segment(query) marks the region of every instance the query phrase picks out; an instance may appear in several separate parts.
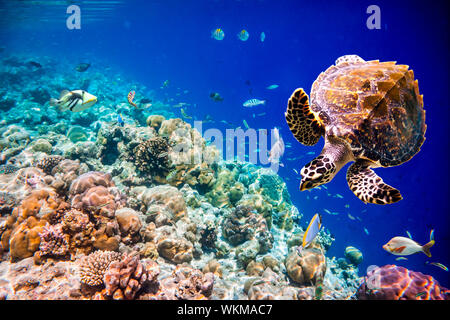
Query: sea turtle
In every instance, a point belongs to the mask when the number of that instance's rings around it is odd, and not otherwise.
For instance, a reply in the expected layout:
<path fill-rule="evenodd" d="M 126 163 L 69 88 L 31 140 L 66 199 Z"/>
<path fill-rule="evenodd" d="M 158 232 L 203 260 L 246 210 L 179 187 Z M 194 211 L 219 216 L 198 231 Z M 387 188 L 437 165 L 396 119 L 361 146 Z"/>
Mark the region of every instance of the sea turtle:
<path fill-rule="evenodd" d="M 315 145 L 323 135 L 325 143 L 322 153 L 302 168 L 300 190 L 307 190 L 329 182 L 347 162 L 355 161 L 347 170 L 347 179 L 349 187 L 357 197 L 365 203 L 386 204 L 394 203 L 402 199 L 400 191 L 386 184 L 371 168 L 396 166 L 408 161 L 418 152 L 425 139 L 424 135 L 426 130 L 425 113 L 423 106 L 423 97 L 419 94 L 418 81 L 414 79 L 414 72 L 406 65 L 398 65 L 394 62 L 366 61 L 356 55 L 346 55 L 337 59 L 336 63 L 320 74 L 312 86 L 311 95 L 311 104 L 303 88 L 296 89 L 289 100 L 285 116 L 291 131 L 299 142 L 308 146 Z"/>

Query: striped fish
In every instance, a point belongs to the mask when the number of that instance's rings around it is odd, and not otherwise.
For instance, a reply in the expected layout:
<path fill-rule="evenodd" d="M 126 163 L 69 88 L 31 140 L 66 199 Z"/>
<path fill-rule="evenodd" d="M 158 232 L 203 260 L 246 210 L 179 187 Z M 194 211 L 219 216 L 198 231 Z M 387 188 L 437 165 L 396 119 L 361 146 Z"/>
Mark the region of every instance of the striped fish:
<path fill-rule="evenodd" d="M 83 90 L 72 90 L 74 91 L 63 90 L 60 95 L 59 99 L 50 98 L 50 106 L 58 106 L 61 111 L 69 110 L 73 112 L 79 112 L 87 109 L 94 105 L 97 101 L 97 97 Z"/>
<path fill-rule="evenodd" d="M 131 105 L 136 108 L 137 108 L 137 106 L 133 101 L 133 100 L 135 96 L 135 91 L 130 91 L 128 94 L 127 99 L 130 105 Z"/>
<path fill-rule="evenodd" d="M 244 107 L 254 107 L 260 105 L 265 105 L 266 101 L 264 100 L 255 99 L 252 99 L 245 101 L 243 104 Z"/>

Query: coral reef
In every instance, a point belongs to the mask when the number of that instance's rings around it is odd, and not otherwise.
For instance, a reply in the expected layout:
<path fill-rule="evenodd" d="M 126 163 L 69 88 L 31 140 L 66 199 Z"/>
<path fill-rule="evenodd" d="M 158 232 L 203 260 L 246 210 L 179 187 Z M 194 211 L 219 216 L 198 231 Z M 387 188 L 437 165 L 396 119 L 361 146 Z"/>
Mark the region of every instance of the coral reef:
<path fill-rule="evenodd" d="M 117 261 L 121 259 L 121 254 L 111 251 L 101 251 L 99 250 L 87 256 L 82 257 L 79 262 L 79 268 L 80 282 L 90 286 L 99 286 L 103 284 L 103 279 L 108 269 L 112 262 Z"/>
<path fill-rule="evenodd" d="M 315 285 L 322 283 L 327 269 L 325 257 L 320 249 L 314 248 L 310 248 L 306 249 L 303 249 L 300 255 L 298 253 L 294 248 L 287 257 L 285 262 L 286 270 L 290 278 L 295 282 L 299 284 L 306 284 L 310 283 Z"/>
<path fill-rule="evenodd" d="M 387 265 L 375 268 L 368 272 L 356 294 L 357 298 L 363 300 L 450 300 L 450 290 L 440 286 L 438 282 L 431 276 L 422 274 L 421 272 L 412 271 L 400 266 L 392 265 Z"/>

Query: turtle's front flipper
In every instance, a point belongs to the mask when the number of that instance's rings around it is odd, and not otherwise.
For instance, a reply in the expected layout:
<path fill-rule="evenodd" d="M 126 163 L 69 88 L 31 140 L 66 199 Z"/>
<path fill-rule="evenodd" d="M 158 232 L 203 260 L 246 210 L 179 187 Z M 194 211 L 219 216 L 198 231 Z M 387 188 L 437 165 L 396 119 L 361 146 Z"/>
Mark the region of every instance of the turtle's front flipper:
<path fill-rule="evenodd" d="M 370 161 L 358 160 L 350 166 L 347 172 L 347 179 L 349 187 L 357 197 L 365 203 L 384 204 L 391 204 L 401 200 L 402 196 L 398 190 L 384 183 L 382 179 L 370 168 Z"/>
<path fill-rule="evenodd" d="M 324 127 L 321 120 L 313 113 L 310 107 L 307 95 L 303 89 L 296 89 L 289 99 L 287 109 L 285 113 L 286 120 L 292 133 L 299 142 L 305 145 L 310 146 L 315 145 L 323 134 L 324 132 Z"/>

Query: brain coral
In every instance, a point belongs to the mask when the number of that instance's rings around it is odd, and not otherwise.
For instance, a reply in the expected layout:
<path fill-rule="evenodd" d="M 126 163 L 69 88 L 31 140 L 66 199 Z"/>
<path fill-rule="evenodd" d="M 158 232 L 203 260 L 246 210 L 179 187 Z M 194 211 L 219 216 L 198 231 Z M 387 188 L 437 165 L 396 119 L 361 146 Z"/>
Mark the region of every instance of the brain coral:
<path fill-rule="evenodd" d="M 285 264 L 288 275 L 294 282 L 305 285 L 306 284 L 317 284 L 322 283 L 326 272 L 326 260 L 321 249 L 315 248 L 311 248 L 303 249 L 301 255 L 298 254 L 296 248 L 292 248 L 290 253 L 286 259 Z"/>
<path fill-rule="evenodd" d="M 433 277 L 418 272 L 412 271 L 400 266 L 392 265 L 387 265 L 375 268 L 369 271 L 364 278 L 364 281 L 359 288 L 355 296 L 362 300 L 450 300 L 450 290 L 441 286 Z"/>

